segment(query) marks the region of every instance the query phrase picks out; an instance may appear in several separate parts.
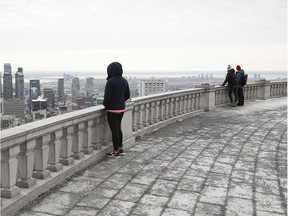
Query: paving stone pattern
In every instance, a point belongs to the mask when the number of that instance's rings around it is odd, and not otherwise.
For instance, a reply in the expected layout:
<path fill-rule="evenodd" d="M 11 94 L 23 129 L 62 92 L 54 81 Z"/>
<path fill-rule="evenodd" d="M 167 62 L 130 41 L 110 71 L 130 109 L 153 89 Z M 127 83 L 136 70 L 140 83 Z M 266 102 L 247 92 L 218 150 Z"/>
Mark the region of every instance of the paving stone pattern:
<path fill-rule="evenodd" d="M 134 216 L 186 216 L 190 215 L 201 216 L 219 215 L 232 216 L 283 216 L 287 214 L 287 106 L 280 106 L 271 108 L 251 109 L 252 104 L 246 103 L 245 107 L 222 107 L 210 112 L 204 112 L 192 118 L 177 122 L 143 137 L 137 141 L 136 145 L 126 151 L 126 155 L 118 159 L 107 159 L 92 166 L 82 174 L 73 178 L 61 187 L 32 205 L 21 210 L 18 215 L 25 216 L 49 216 L 54 215 L 77 216 L 123 216 L 127 215 Z M 266 102 L 258 101 L 252 103 L 261 106 Z"/>

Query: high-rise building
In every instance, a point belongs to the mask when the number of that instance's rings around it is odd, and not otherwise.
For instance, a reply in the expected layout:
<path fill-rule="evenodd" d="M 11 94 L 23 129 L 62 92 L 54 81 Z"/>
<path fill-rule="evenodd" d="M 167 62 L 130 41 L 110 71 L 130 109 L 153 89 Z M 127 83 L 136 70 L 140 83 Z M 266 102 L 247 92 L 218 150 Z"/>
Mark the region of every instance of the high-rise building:
<path fill-rule="evenodd" d="M 94 88 L 94 79 L 93 77 L 90 77 L 86 78 L 85 91 L 86 89 L 86 96 L 89 97 L 93 94 Z"/>
<path fill-rule="evenodd" d="M 32 104 L 31 109 L 32 119 L 33 121 L 42 119 L 47 118 L 47 101 L 44 99 L 40 97 L 39 96 L 36 100 L 32 100 Z"/>
<path fill-rule="evenodd" d="M 12 81 L 12 73 L 11 64 L 9 63 L 4 63 L 4 67 L 3 84 L 3 96 L 4 100 L 9 100 L 7 99 L 13 98 L 13 94 Z"/>
<path fill-rule="evenodd" d="M 72 82 L 72 101 L 73 103 L 77 103 L 77 98 L 79 97 L 80 87 L 80 81 L 78 77 L 73 77 Z"/>
<path fill-rule="evenodd" d="M 19 98 L 20 100 L 24 100 L 24 79 L 23 68 L 19 67 L 16 73 L 15 74 L 15 98 Z"/>
<path fill-rule="evenodd" d="M 54 109 L 55 105 L 55 95 L 52 89 L 50 88 L 44 88 L 43 92 L 44 96 L 44 100 L 45 98 L 47 102 L 47 106 L 49 107 L 53 107 Z"/>
<path fill-rule="evenodd" d="M 149 79 L 144 79 L 140 80 L 139 91 L 139 96 L 145 96 L 149 95 L 154 94 L 165 92 L 165 80 L 159 79 L 151 78 Z"/>
<path fill-rule="evenodd" d="M 41 97 L 40 81 L 41 80 L 30 80 L 30 101 L 32 100 L 36 100 L 40 95 Z"/>
<path fill-rule="evenodd" d="M 4 101 L 4 115 L 13 115 L 17 118 L 24 119 L 25 117 L 25 104 L 22 100 L 14 98 L 15 99 L 11 99 Z"/>
<path fill-rule="evenodd" d="M 0 98 L 2 98 L 2 73 L 0 71 Z"/>
<path fill-rule="evenodd" d="M 64 89 L 64 78 L 60 78 L 59 80 L 58 78 L 58 89 L 57 94 L 58 92 L 58 102 L 63 102 L 65 100 Z"/>

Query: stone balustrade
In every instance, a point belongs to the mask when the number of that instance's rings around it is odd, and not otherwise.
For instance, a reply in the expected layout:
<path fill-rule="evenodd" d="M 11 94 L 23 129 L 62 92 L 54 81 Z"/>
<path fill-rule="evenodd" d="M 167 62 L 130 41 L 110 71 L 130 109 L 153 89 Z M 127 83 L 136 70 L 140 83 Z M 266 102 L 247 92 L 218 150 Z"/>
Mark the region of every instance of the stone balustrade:
<path fill-rule="evenodd" d="M 112 150 L 111 136 L 103 106 L 97 106 L 30 123 L 13 128 L 1 131 L 1 194 L 2 200 L 1 205 L 2 215 L 11 215 L 41 194 L 47 191 L 67 178 L 72 175 L 104 157 L 107 152 Z M 200 112 L 207 111 L 214 109 L 218 106 L 228 103 L 229 99 L 226 87 L 218 87 L 208 84 L 201 84 L 192 89 L 169 92 L 142 97 L 134 98 L 127 103 L 126 111 L 123 120 L 123 132 L 124 146 L 128 147 L 134 144 L 136 137 L 149 133 L 172 122 L 182 119 L 190 117 Z M 245 85 L 244 94 L 246 100 L 253 100 L 287 96 L 287 82 L 273 82 L 262 80 L 255 83 Z"/>

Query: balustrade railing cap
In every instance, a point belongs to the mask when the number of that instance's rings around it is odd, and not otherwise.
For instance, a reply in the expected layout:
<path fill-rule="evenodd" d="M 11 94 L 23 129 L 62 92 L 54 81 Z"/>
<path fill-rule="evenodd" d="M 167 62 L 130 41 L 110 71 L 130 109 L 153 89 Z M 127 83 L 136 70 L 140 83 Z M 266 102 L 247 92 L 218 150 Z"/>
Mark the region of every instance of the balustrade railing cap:
<path fill-rule="evenodd" d="M 211 85 L 210 83 L 202 83 L 199 85 L 195 85 L 196 88 L 212 89 L 215 88 L 215 85 Z"/>
<path fill-rule="evenodd" d="M 260 80 L 254 82 L 259 83 L 270 83 L 272 81 L 264 79 L 260 79 Z"/>

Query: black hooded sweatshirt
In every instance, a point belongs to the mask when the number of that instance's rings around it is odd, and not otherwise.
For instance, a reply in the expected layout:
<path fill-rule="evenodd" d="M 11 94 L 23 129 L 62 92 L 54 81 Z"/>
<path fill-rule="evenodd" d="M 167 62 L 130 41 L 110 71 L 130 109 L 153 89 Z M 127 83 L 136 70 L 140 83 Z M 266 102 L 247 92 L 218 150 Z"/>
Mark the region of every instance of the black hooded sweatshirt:
<path fill-rule="evenodd" d="M 112 62 L 107 68 L 107 73 L 108 75 L 106 84 L 105 89 L 103 105 L 104 105 L 106 110 L 124 110 L 125 108 L 125 101 L 129 99 L 130 97 L 130 91 L 128 83 L 126 79 L 122 77 L 123 72 L 121 63 L 116 62 Z"/>

